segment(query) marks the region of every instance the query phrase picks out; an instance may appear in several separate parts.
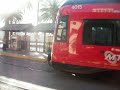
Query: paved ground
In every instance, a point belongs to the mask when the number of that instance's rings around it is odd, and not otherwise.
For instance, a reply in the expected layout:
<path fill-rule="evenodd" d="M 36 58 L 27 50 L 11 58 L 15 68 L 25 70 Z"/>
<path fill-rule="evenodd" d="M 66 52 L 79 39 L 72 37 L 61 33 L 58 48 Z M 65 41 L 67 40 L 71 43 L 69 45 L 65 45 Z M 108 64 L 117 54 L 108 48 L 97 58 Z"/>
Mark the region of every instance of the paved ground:
<path fill-rule="evenodd" d="M 2 84 L 2 87 L 6 86 L 7 87 L 11 87 L 8 89 L 0 89 L 1 90 L 15 90 L 14 88 L 16 88 L 16 90 L 116 90 L 120 90 L 120 84 L 119 86 L 120 81 L 118 78 L 113 75 L 115 77 L 113 77 L 110 75 L 105 75 L 101 74 L 101 77 L 98 79 L 93 79 L 81 76 L 77 77 L 73 75 L 69 74 L 67 74 L 55 71 L 52 67 L 48 66 L 48 64 L 44 62 L 37 62 L 28 60 L 24 60 L 8 57 L 1 57 L 0 55 L 0 83 L 1 81 L 0 87 Z M 9 89 L 12 88 L 14 89 Z"/>
<path fill-rule="evenodd" d="M 12 50 L 8 49 L 5 51 L 3 51 L 0 47 L 0 52 L 12 53 L 15 54 L 24 55 L 28 56 L 37 57 L 44 56 L 42 57 L 46 58 L 46 54 L 41 52 L 42 53 L 34 52 L 25 51 L 21 50 L 23 51 L 19 50 L 21 51 L 17 50 Z"/>
<path fill-rule="evenodd" d="M 38 52 L 35 52 L 23 51 L 12 50 L 8 49 L 5 51 L 4 52 L 1 48 L 0 51 L 0 56 L 7 56 L 21 59 L 25 59 L 34 61 L 45 62 L 47 61 L 47 54 L 40 52 L 42 53 Z"/>
<path fill-rule="evenodd" d="M 19 87 L 8 84 L 1 82 L 0 83 L 0 90 L 26 90 L 23 88 Z"/>

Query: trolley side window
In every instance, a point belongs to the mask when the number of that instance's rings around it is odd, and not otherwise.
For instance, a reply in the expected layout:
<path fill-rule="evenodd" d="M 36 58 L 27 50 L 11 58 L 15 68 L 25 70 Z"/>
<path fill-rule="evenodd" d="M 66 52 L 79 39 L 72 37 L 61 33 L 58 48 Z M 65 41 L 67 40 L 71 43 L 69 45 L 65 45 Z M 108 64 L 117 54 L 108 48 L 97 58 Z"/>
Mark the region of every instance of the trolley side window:
<path fill-rule="evenodd" d="M 83 35 L 83 44 L 87 44 L 98 45 L 111 45 L 114 43 L 112 42 L 113 40 L 112 41 L 113 37 L 114 24 L 109 22 L 101 21 L 91 21 L 93 20 L 85 22 L 84 26 Z"/>
<path fill-rule="evenodd" d="M 57 31 L 56 37 L 56 41 L 58 41 L 65 42 L 67 39 L 67 27 L 68 17 L 66 16 L 64 16 L 60 18 L 59 21 Z"/>
<path fill-rule="evenodd" d="M 117 22 L 116 20 L 117 26 L 117 30 L 116 35 L 117 33 L 116 37 L 117 35 L 116 42 L 117 46 L 120 46 L 120 20 L 118 20 Z"/>

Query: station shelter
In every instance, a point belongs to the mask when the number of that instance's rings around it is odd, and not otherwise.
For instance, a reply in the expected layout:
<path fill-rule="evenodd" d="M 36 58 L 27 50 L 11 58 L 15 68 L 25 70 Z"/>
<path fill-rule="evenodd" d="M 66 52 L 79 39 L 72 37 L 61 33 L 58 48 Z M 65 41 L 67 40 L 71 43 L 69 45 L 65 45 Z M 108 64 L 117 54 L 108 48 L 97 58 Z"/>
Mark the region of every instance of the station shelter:
<path fill-rule="evenodd" d="M 34 51 L 41 52 L 46 52 L 50 50 L 52 46 L 53 37 L 54 25 L 51 23 L 41 23 L 36 26 L 31 25 L 33 24 L 9 24 L 3 27 L 1 30 L 5 32 L 3 40 L 4 39 L 6 40 L 7 48 L 7 49 L 18 50 Z"/>

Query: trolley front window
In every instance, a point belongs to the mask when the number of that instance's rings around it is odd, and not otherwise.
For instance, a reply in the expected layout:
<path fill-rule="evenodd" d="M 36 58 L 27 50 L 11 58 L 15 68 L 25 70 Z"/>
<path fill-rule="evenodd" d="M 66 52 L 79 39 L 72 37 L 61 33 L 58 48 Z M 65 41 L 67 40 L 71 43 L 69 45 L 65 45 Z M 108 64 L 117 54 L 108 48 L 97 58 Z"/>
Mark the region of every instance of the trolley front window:
<path fill-rule="evenodd" d="M 85 20 L 84 24 L 83 37 L 83 44 L 87 44 L 98 45 L 104 45 L 109 46 L 116 45 L 120 45 L 120 21 L 118 20 Z"/>
<path fill-rule="evenodd" d="M 60 17 L 59 20 L 57 31 L 56 37 L 56 41 L 58 41 L 65 42 L 67 39 L 67 27 L 68 17 L 66 16 L 62 16 L 64 17 Z"/>

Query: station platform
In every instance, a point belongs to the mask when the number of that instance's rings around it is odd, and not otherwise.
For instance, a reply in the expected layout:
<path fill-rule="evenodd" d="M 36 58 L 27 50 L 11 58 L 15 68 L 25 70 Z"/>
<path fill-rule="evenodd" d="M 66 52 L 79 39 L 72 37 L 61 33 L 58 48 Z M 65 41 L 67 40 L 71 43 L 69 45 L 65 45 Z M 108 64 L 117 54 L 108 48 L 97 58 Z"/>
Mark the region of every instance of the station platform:
<path fill-rule="evenodd" d="M 15 58 L 24 59 L 36 61 L 43 62 L 47 62 L 47 54 L 40 52 L 35 52 L 25 51 L 21 50 L 23 51 L 13 50 L 8 49 L 5 51 L 3 51 L 1 47 L 0 50 L 0 56 L 14 57 Z"/>

